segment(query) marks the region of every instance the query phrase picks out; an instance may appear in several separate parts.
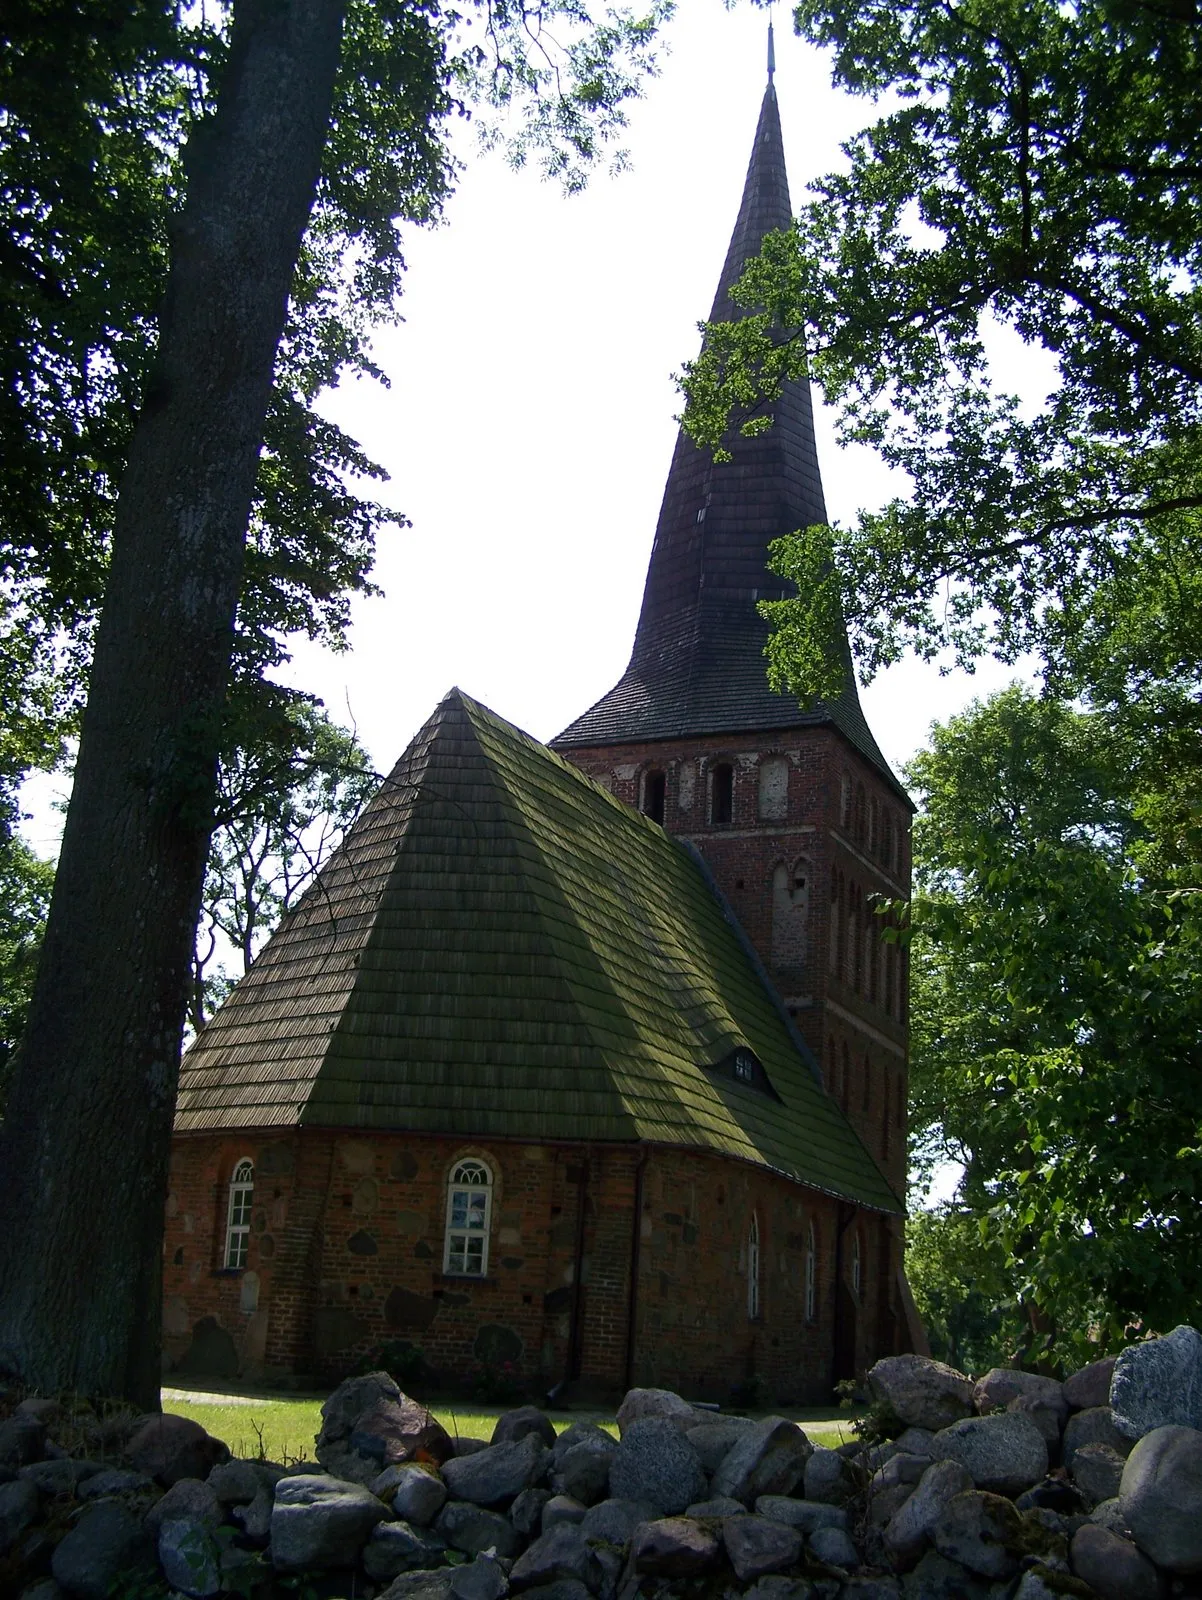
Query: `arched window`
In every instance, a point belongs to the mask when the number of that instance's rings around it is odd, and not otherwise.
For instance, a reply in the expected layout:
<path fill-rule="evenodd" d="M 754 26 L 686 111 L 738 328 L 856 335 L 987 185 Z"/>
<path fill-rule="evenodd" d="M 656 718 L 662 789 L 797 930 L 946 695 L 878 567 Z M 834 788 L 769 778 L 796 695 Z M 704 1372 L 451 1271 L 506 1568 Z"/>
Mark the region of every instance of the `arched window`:
<path fill-rule="evenodd" d="M 854 829 L 855 841 L 862 846 L 865 842 L 867 831 L 867 811 L 866 794 L 863 784 L 859 783 L 856 787 L 855 798 Z"/>
<path fill-rule="evenodd" d="M 247 1263 L 253 1188 L 253 1163 L 248 1157 L 237 1163 L 230 1181 L 224 1261 L 226 1269 L 243 1269 Z"/>
<path fill-rule="evenodd" d="M 730 763 L 723 762 L 715 765 L 711 772 L 710 815 L 711 824 L 716 827 L 730 827 L 733 817 L 733 795 L 734 769 Z"/>
<path fill-rule="evenodd" d="M 641 811 L 649 818 L 662 826 L 664 821 L 666 794 L 666 774 L 661 770 L 648 770 L 643 775 Z"/>
<path fill-rule="evenodd" d="M 851 780 L 848 774 L 844 773 L 841 777 L 840 784 L 840 824 L 845 830 L 850 826 L 851 806 Z"/>
<path fill-rule="evenodd" d="M 851 1284 L 853 1292 L 857 1299 L 861 1297 L 862 1283 L 862 1263 L 860 1239 L 858 1229 L 853 1238 L 851 1258 Z"/>
<path fill-rule="evenodd" d="M 861 898 L 855 883 L 849 885 L 846 919 L 848 950 L 848 964 L 847 979 L 856 990 L 860 989 L 862 975 L 861 966 Z"/>
<path fill-rule="evenodd" d="M 817 1240 L 815 1226 L 811 1220 L 808 1230 L 804 1275 L 804 1299 L 806 1320 L 812 1322 L 816 1319 L 817 1299 Z"/>
<path fill-rule="evenodd" d="M 758 1319 L 760 1312 L 760 1239 L 757 1213 L 753 1211 L 748 1232 L 747 1245 L 747 1299 L 748 1317 L 752 1320 Z"/>
<path fill-rule="evenodd" d="M 758 813 L 761 820 L 786 820 L 788 815 L 789 762 L 787 757 L 774 756 L 763 759 L 759 768 Z"/>
<path fill-rule="evenodd" d="M 444 1271 L 448 1274 L 482 1277 L 488 1272 L 489 1232 L 493 1178 L 490 1169 L 481 1161 L 472 1159 L 459 1162 L 453 1169 L 449 1180 L 444 1261 Z"/>

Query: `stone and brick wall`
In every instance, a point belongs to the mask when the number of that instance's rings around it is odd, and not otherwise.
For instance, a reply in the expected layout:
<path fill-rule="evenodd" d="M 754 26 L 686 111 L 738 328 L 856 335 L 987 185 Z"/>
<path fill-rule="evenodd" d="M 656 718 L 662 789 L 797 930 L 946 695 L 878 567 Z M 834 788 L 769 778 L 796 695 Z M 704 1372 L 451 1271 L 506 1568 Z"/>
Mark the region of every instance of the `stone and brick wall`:
<path fill-rule="evenodd" d="M 819 1401 L 828 1396 L 837 1359 L 847 1375 L 900 1346 L 904 1324 L 893 1294 L 900 1251 L 894 1225 L 750 1165 L 664 1147 L 545 1145 L 305 1129 L 285 1135 L 185 1137 L 174 1148 L 164 1261 L 165 1347 L 171 1369 L 184 1375 L 337 1378 L 390 1340 L 419 1345 L 431 1366 L 459 1380 L 509 1361 L 530 1388 L 549 1387 L 569 1373 L 626 1387 L 632 1252 L 637 1254 L 636 1330 L 630 1382 L 662 1384 L 721 1401 L 739 1384 L 758 1377 L 782 1400 Z M 494 1175 L 487 1277 L 481 1280 L 443 1273 L 447 1186 L 453 1166 L 468 1157 L 483 1160 Z M 223 1266 L 229 1185 L 236 1164 L 248 1156 L 255 1164 L 250 1243 L 243 1269 Z M 759 1315 L 748 1314 L 749 1232 L 754 1211 L 759 1235 Z M 812 1224 L 815 1244 L 813 1317 L 807 1316 L 806 1261 Z M 572 1344 L 578 1246 L 582 1246 L 578 1332 Z M 858 1238 L 860 1288 L 852 1285 Z M 635 1250 L 635 1194 L 642 1196 Z"/>

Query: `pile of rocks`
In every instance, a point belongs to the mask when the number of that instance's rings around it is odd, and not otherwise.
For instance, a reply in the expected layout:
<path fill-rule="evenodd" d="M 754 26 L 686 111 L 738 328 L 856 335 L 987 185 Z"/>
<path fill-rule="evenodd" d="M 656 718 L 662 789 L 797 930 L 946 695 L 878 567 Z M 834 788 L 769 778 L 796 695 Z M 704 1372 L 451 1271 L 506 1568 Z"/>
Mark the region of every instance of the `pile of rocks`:
<path fill-rule="evenodd" d="M 559 1433 L 539 1409 L 524 1406 L 501 1417 L 490 1441 L 454 1439 L 383 1372 L 347 1381 L 325 1403 L 316 1463 L 290 1467 L 237 1459 L 195 1424 L 173 1416 L 141 1419 L 129 1429 L 119 1467 L 70 1455 L 54 1446 L 54 1403 L 26 1400 L 0 1429 L 0 1592 L 32 1600 L 104 1600 L 114 1592 L 267 1595 L 316 1583 L 320 1595 L 393 1600 L 629 1600 L 658 1593 L 782 1600 L 1036 1600 L 1065 1594 L 1127 1600 L 1192 1593 L 1191 1576 L 1202 1572 L 1202 1406 L 1202 1336 L 1183 1328 L 1060 1382 L 1005 1368 L 974 1381 L 925 1357 L 901 1356 L 879 1362 L 868 1378 L 889 1442 L 816 1449 L 798 1425 L 779 1417 L 755 1420 L 700 1410 L 666 1390 L 632 1389 L 618 1410 L 619 1438 L 588 1422 Z"/>

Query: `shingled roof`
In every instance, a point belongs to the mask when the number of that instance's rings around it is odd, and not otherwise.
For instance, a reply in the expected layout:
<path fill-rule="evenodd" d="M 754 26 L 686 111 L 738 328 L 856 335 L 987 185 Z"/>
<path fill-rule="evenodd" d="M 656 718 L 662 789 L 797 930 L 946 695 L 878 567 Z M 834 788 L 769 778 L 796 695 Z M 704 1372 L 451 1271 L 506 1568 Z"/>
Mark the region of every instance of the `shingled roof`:
<path fill-rule="evenodd" d="M 552 741 L 553 748 L 566 749 L 707 735 L 834 725 L 903 794 L 863 717 L 849 655 L 847 685 L 836 701 L 801 711 L 794 697 L 772 693 L 767 684 L 764 651 L 768 629 L 755 610 L 758 600 L 780 598 L 790 591 L 766 567 L 768 544 L 776 538 L 827 520 L 816 449 L 809 384 L 789 381 L 773 410 L 774 426 L 762 436 L 730 439 L 731 461 L 716 463 L 681 431 L 676 444 L 656 532 L 632 657 L 620 683 Z M 776 93 L 770 80 L 762 104 L 740 208 L 709 320 L 740 316 L 728 294 L 767 233 L 790 227 L 792 217 Z"/>
<path fill-rule="evenodd" d="M 713 1151 L 759 1164 L 816 1188 L 885 1211 L 900 1211 L 899 1201 L 814 1071 L 700 867 L 685 847 L 539 744 L 455 689 L 441 703 L 330 861 L 184 1058 L 176 1125 L 179 1132 L 307 1125 L 541 1140 L 648 1141 Z M 767 1077 L 760 1086 L 741 1084 L 725 1065 L 735 1049 L 751 1049 Z"/>

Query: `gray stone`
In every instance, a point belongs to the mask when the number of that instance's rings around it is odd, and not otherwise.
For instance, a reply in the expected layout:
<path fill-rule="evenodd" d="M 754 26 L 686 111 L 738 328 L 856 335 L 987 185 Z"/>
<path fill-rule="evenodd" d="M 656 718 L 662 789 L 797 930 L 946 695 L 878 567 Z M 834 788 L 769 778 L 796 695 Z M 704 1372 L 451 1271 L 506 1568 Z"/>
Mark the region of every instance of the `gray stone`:
<path fill-rule="evenodd" d="M 452 1574 L 448 1569 L 432 1571 L 420 1571 L 401 1574 L 388 1587 L 377 1596 L 377 1600 L 449 1600 Z"/>
<path fill-rule="evenodd" d="M 928 1550 L 918 1564 L 903 1580 L 903 1594 L 910 1600 L 992 1600 L 996 1585 L 968 1571 L 964 1566 L 945 1557 L 934 1550 Z"/>
<path fill-rule="evenodd" d="M 970 1473 L 977 1488 L 994 1493 L 1011 1495 L 1019 1493 L 1041 1480 L 1048 1471 L 1048 1450 L 1043 1437 L 1030 1418 L 1020 1413 L 1005 1412 L 986 1416 L 966 1418 L 940 1431 L 935 1441 L 941 1459 L 958 1460 Z"/>
<path fill-rule="evenodd" d="M 971 1490 L 955 1495 L 945 1506 L 931 1530 L 931 1537 L 939 1553 L 982 1577 L 999 1580 L 1009 1579 L 1017 1573 L 1026 1543 L 1022 1517 L 1009 1500 L 995 1494 Z"/>
<path fill-rule="evenodd" d="M 23 1417 L 31 1417 L 46 1425 L 54 1422 L 62 1414 L 62 1404 L 57 1398 L 46 1396 L 29 1396 L 15 1406 L 13 1415 Z"/>
<path fill-rule="evenodd" d="M 898 1600 L 902 1592 L 899 1580 L 894 1577 L 861 1575 L 849 1577 L 841 1592 L 841 1600 Z"/>
<path fill-rule="evenodd" d="M 768 1417 L 748 1428 L 729 1452 L 714 1475 L 711 1487 L 712 1494 L 732 1497 L 749 1506 L 761 1495 L 789 1495 L 803 1481 L 806 1462 L 814 1450 L 811 1442 L 796 1424 L 779 1417 Z"/>
<path fill-rule="evenodd" d="M 1108 1357 L 1086 1366 L 1065 1380 L 1063 1387 L 1064 1398 L 1069 1406 L 1076 1410 L 1094 1408 L 1109 1404 L 1110 1387 L 1116 1358 Z"/>
<path fill-rule="evenodd" d="M 1094 1589 L 1100 1600 L 1157 1600 L 1163 1590 L 1154 1565 L 1130 1542 L 1109 1529 L 1088 1522 L 1073 1535 L 1070 1548 L 1071 1571 Z"/>
<path fill-rule="evenodd" d="M 1062 1384 L 1052 1378 L 1014 1368 L 995 1367 L 978 1380 L 974 1387 L 974 1405 L 979 1414 L 1007 1408 L 1017 1397 L 1038 1394 L 1045 1405 L 1065 1407 Z"/>
<path fill-rule="evenodd" d="M 974 1487 L 967 1467 L 954 1460 L 941 1460 L 928 1465 L 914 1491 L 894 1513 L 885 1527 L 883 1535 L 884 1548 L 894 1564 L 905 1571 L 919 1560 L 930 1541 L 935 1524 L 953 1497 Z"/>
<path fill-rule="evenodd" d="M 804 1546 L 804 1537 L 795 1527 L 760 1516 L 744 1514 L 727 1517 L 722 1524 L 722 1534 L 728 1558 L 737 1577 L 744 1582 L 752 1581 L 768 1573 L 779 1572 L 796 1564 L 800 1559 Z"/>
<path fill-rule="evenodd" d="M 762 1495 L 755 1500 L 756 1514 L 798 1529 L 807 1535 L 822 1527 L 847 1528 L 847 1510 L 825 1502 L 805 1501 L 782 1495 Z"/>
<path fill-rule="evenodd" d="M 537 1485 L 545 1474 L 549 1460 L 547 1448 L 536 1433 L 528 1433 L 518 1440 L 491 1446 L 468 1457 L 449 1460 L 442 1466 L 442 1476 L 451 1497 L 484 1506 L 495 1507 L 509 1504 L 524 1490 Z"/>
<path fill-rule="evenodd" d="M 32 1525 L 38 1515 L 39 1495 L 36 1486 L 27 1480 L 20 1480 L 0 1485 L 0 1557 L 4 1556 L 15 1544 L 28 1527 Z"/>
<path fill-rule="evenodd" d="M 582 1522 L 587 1509 L 582 1503 L 569 1496 L 563 1495 L 554 1495 L 544 1504 L 541 1519 L 541 1531 L 545 1532 L 551 1527 L 561 1522 L 576 1523 Z"/>
<path fill-rule="evenodd" d="M 429 1568 L 440 1564 L 446 1548 L 445 1540 L 427 1528 L 418 1528 L 404 1521 L 378 1522 L 362 1549 L 361 1562 L 369 1577 L 377 1581 L 390 1580 L 405 1571 Z"/>
<path fill-rule="evenodd" d="M 1109 1445 L 1092 1443 L 1077 1448 L 1073 1456 L 1072 1478 L 1090 1508 L 1119 1495 L 1125 1459 Z"/>
<path fill-rule="evenodd" d="M 1065 1427 L 1062 1442 L 1063 1465 L 1071 1471 L 1074 1454 L 1077 1449 L 1088 1443 L 1105 1443 L 1119 1452 L 1124 1458 L 1131 1452 L 1133 1441 L 1115 1427 L 1110 1406 L 1103 1406 L 1080 1411 L 1070 1416 Z"/>
<path fill-rule="evenodd" d="M 152 1480 L 144 1474 L 120 1468 L 106 1468 L 85 1478 L 78 1486 L 76 1492 L 77 1498 L 85 1501 L 101 1497 L 148 1490 L 153 1487 Z"/>
<path fill-rule="evenodd" d="M 474 1561 L 454 1569 L 451 1579 L 451 1593 L 455 1600 L 503 1600 L 509 1590 L 508 1578 L 497 1560 L 481 1556 Z"/>
<path fill-rule="evenodd" d="M 1050 1463 L 1059 1462 L 1062 1431 L 1068 1414 L 1068 1409 L 1061 1399 L 1058 1403 L 1050 1403 L 1038 1392 L 1018 1396 L 1009 1403 L 1007 1411 L 1025 1416 L 1036 1426 L 1044 1440 Z"/>
<path fill-rule="evenodd" d="M 898 1451 L 913 1454 L 924 1455 L 931 1459 L 935 1459 L 934 1442 L 937 1434 L 929 1429 L 909 1426 L 893 1443 Z"/>
<path fill-rule="evenodd" d="M 156 1539 L 163 1524 L 169 1520 L 181 1520 L 195 1522 L 211 1529 L 218 1527 L 224 1519 L 224 1510 L 209 1482 L 193 1479 L 180 1479 L 153 1504 L 145 1514 L 144 1525 L 149 1533 Z"/>
<path fill-rule="evenodd" d="M 551 1497 L 551 1492 L 543 1488 L 534 1488 L 523 1491 L 514 1501 L 508 1511 L 509 1520 L 518 1533 L 528 1537 L 532 1536 L 541 1529 L 542 1510 Z"/>
<path fill-rule="evenodd" d="M 77 1600 L 107 1600 L 120 1578 L 148 1580 L 157 1573 L 157 1563 L 152 1542 L 136 1517 L 119 1501 L 100 1501 L 87 1506 L 73 1527 L 54 1549 L 51 1566 L 54 1579 Z"/>
<path fill-rule="evenodd" d="M 809 1552 L 817 1559 L 835 1567 L 850 1570 L 859 1565 L 859 1555 L 854 1544 L 845 1530 L 833 1527 L 824 1527 L 816 1530 L 808 1539 Z"/>
<path fill-rule="evenodd" d="M 907 1354 L 885 1358 L 877 1362 L 868 1374 L 868 1384 L 874 1399 L 886 1407 L 902 1425 L 938 1430 L 973 1413 L 973 1383 L 963 1374 L 929 1357 Z"/>
<path fill-rule="evenodd" d="M 1182 1426 L 1202 1430 L 1202 1334 L 1192 1327 L 1183 1324 L 1164 1337 L 1129 1346 L 1117 1356 L 1110 1387 L 1110 1404 L 1116 1429 L 1131 1439 L 1139 1439 L 1157 1427 Z"/>
<path fill-rule="evenodd" d="M 75 1494 L 82 1482 L 102 1470 L 101 1463 L 64 1457 L 57 1459 L 40 1461 L 21 1467 L 18 1472 L 19 1478 L 29 1481 L 43 1494 L 61 1496 Z"/>
<path fill-rule="evenodd" d="M 713 1473 L 748 1426 L 752 1426 L 750 1419 L 732 1418 L 702 1423 L 687 1430 L 687 1436 L 697 1451 L 704 1469 L 709 1473 Z"/>
<path fill-rule="evenodd" d="M 37 1417 L 15 1415 L 0 1424 L 0 1466 L 18 1467 L 39 1461 L 43 1458 L 45 1442 L 45 1427 Z"/>
<path fill-rule="evenodd" d="M 684 1514 L 688 1517 L 699 1519 L 723 1518 L 728 1516 L 745 1514 L 747 1508 L 740 1502 L 728 1497 L 717 1497 L 695 1503 L 686 1508 Z"/>
<path fill-rule="evenodd" d="M 582 1583 L 594 1594 L 601 1587 L 602 1569 L 580 1526 L 569 1523 L 560 1523 L 536 1539 L 514 1563 L 509 1575 L 510 1587 L 516 1591 L 563 1579 L 574 1579 Z"/>
<path fill-rule="evenodd" d="M 873 1493 L 869 1497 L 867 1507 L 869 1526 L 875 1530 L 882 1530 L 903 1506 L 913 1493 L 913 1485 L 906 1483 L 896 1483 Z"/>
<path fill-rule="evenodd" d="M 222 1505 L 229 1506 L 248 1503 L 255 1498 L 262 1484 L 261 1477 L 251 1462 L 243 1460 L 231 1460 L 214 1467 L 208 1477 L 207 1481 Z"/>
<path fill-rule="evenodd" d="M 587 1539 L 624 1549 L 628 1546 L 638 1525 L 645 1521 L 656 1520 L 659 1510 L 644 1503 L 620 1498 L 611 1498 L 589 1507 L 580 1525 Z"/>
<path fill-rule="evenodd" d="M 589 1443 L 615 1449 L 618 1441 L 611 1433 L 595 1424 L 584 1422 L 573 1424 L 558 1435 L 555 1444 L 552 1448 L 552 1465 L 557 1470 L 567 1452 L 583 1443 Z"/>
<path fill-rule="evenodd" d="M 457 1436 L 454 1441 L 453 1457 L 458 1459 L 468 1457 L 490 1448 L 490 1442 L 482 1438 L 470 1436 Z"/>
<path fill-rule="evenodd" d="M 465 1502 L 447 1502 L 435 1520 L 434 1527 L 451 1547 L 473 1556 L 494 1549 L 500 1557 L 516 1557 L 521 1546 L 518 1533 L 504 1516 Z"/>
<path fill-rule="evenodd" d="M 906 1452 L 899 1452 L 893 1456 L 874 1474 L 868 1485 L 870 1495 L 875 1495 L 898 1485 L 915 1486 L 932 1463 L 932 1457 L 925 1455 L 913 1455 Z"/>
<path fill-rule="evenodd" d="M 182 1479 L 206 1479 L 214 1466 L 230 1459 L 229 1449 L 223 1442 L 210 1436 L 200 1424 L 181 1416 L 166 1413 L 141 1419 L 126 1446 L 126 1453 L 132 1466 L 167 1489 Z"/>
<path fill-rule="evenodd" d="M 201 1600 L 218 1593 L 223 1583 L 218 1551 L 209 1528 L 199 1522 L 188 1519 L 171 1519 L 163 1522 L 159 1529 L 157 1545 L 159 1563 L 168 1582 L 176 1590 Z"/>
<path fill-rule="evenodd" d="M 43 1578 L 24 1588 L 20 1593 L 19 1600 L 67 1600 L 66 1593 L 54 1578 Z"/>
<path fill-rule="evenodd" d="M 714 1524 L 677 1517 L 670 1517 L 641 1524 L 635 1532 L 631 1546 L 631 1562 L 637 1572 L 667 1578 L 688 1577 L 706 1572 L 719 1564 L 722 1544 Z"/>
<path fill-rule="evenodd" d="M 315 1445 L 317 1460 L 327 1473 L 368 1487 L 387 1466 L 409 1460 L 419 1455 L 440 1465 L 455 1456 L 454 1442 L 425 1406 L 407 1397 L 387 1373 L 376 1372 L 344 1381 L 334 1391 L 322 1406 L 322 1426 Z"/>
<path fill-rule="evenodd" d="M 281 1479 L 276 1485 L 270 1529 L 272 1563 L 280 1572 L 291 1573 L 353 1565 L 376 1524 L 387 1519 L 387 1507 L 363 1485 L 324 1474 L 308 1474 Z"/>
<path fill-rule="evenodd" d="M 557 1437 L 553 1422 L 543 1411 L 532 1405 L 525 1405 L 506 1412 L 499 1417 L 489 1442 L 494 1445 L 509 1442 L 515 1442 L 533 1433 L 549 1448 L 554 1448 Z"/>
<path fill-rule="evenodd" d="M 390 1503 L 396 1516 L 416 1526 L 429 1526 L 448 1498 L 447 1486 L 434 1470 L 422 1464 L 407 1462 L 390 1467 L 371 1484 L 371 1490 L 377 1497 Z"/>
<path fill-rule="evenodd" d="M 274 1488 L 270 1491 L 263 1484 L 253 1500 L 244 1505 L 234 1507 L 231 1511 L 231 1518 L 240 1525 L 246 1537 L 257 1542 L 266 1542 L 269 1537 L 274 1503 Z"/>
<path fill-rule="evenodd" d="M 813 1579 L 806 1577 L 778 1575 L 766 1576 L 744 1591 L 744 1600 L 829 1600 L 842 1592 L 842 1583 L 840 1579 L 826 1578 Z"/>
<path fill-rule="evenodd" d="M 851 1463 L 837 1451 L 816 1446 L 804 1465 L 804 1490 L 807 1500 L 843 1504 L 854 1495 L 857 1485 L 857 1474 Z"/>
<path fill-rule="evenodd" d="M 1059 1575 L 1059 1569 L 1039 1565 L 1023 1571 L 1017 1586 L 1013 1591 L 1012 1600 L 1064 1600 L 1065 1591 Z"/>
<path fill-rule="evenodd" d="M 1089 1522 L 1106 1528 L 1120 1537 L 1131 1540 L 1131 1531 L 1122 1512 L 1121 1500 L 1117 1496 L 1098 1504 L 1089 1515 Z"/>
<path fill-rule="evenodd" d="M 1120 1489 L 1121 1510 L 1139 1547 L 1160 1567 L 1179 1575 L 1202 1571 L 1202 1432 L 1190 1428 L 1165 1426 L 1144 1435 L 1135 1446 L 1125 1464 Z"/>
<path fill-rule="evenodd" d="M 650 1502 L 669 1515 L 683 1511 L 687 1505 L 701 1498 L 706 1490 L 706 1479 L 696 1450 L 677 1423 L 668 1416 L 647 1415 L 628 1422 L 609 1466 L 609 1488 L 613 1497 Z M 716 1493 L 728 1492 L 715 1482 Z"/>
<path fill-rule="evenodd" d="M 626 1394 L 617 1411 L 617 1422 L 620 1436 L 624 1437 L 631 1423 L 650 1417 L 664 1418 L 673 1422 L 682 1432 L 711 1419 L 712 1413 L 699 1411 L 677 1394 L 668 1390 L 652 1388 L 634 1388 Z"/>
<path fill-rule="evenodd" d="M 583 1437 L 555 1461 L 552 1482 L 555 1492 L 569 1495 L 587 1505 L 607 1497 L 609 1493 L 611 1463 L 618 1448 L 617 1440 L 597 1429 L 596 1435 Z"/>
<path fill-rule="evenodd" d="M 590 1600 L 590 1591 L 581 1581 L 573 1579 L 562 1579 L 534 1586 L 524 1591 L 530 1600 Z"/>

